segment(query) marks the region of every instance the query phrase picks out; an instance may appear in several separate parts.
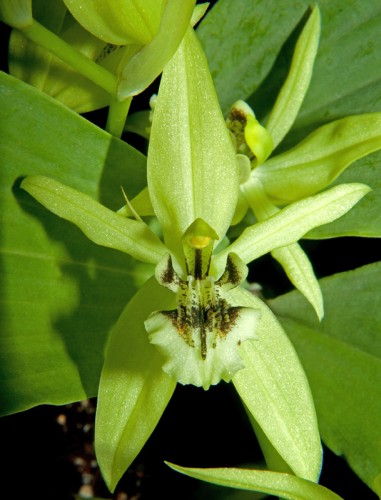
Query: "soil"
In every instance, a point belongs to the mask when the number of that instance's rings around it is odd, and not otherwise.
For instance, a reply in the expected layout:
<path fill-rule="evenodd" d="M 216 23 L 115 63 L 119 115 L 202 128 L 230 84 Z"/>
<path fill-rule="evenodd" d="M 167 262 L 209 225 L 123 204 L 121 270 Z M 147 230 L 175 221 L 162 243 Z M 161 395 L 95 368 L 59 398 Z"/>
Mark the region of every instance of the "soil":
<path fill-rule="evenodd" d="M 45 405 L 0 419 L 0 434 L 3 464 L 0 498 L 52 500 L 75 500 L 93 498 L 120 500 L 153 500 L 158 498 L 168 500 L 236 500 L 270 498 L 252 493 L 218 487 L 197 481 L 177 473 L 164 464 L 164 460 L 187 466 L 207 467 L 228 466 L 252 466 L 261 460 L 261 453 L 241 405 L 230 385 L 222 384 L 206 392 L 188 387 L 179 387 L 157 428 L 135 461 L 123 477 L 114 493 L 110 494 L 103 481 L 95 458 L 93 442 L 96 403 L 94 399 L 59 407 Z M 377 500 L 376 496 L 359 480 L 342 459 L 325 450 L 325 463 L 320 483 L 330 488 L 347 500 Z"/>

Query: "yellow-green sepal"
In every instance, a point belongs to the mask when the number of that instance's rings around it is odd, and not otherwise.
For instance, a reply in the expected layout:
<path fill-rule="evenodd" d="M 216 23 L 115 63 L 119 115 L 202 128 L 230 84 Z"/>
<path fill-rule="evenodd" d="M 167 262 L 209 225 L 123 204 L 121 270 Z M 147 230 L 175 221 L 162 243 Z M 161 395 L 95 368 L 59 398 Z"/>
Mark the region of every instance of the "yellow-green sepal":
<path fill-rule="evenodd" d="M 201 218 L 213 228 L 220 238 L 224 236 L 231 222 L 236 206 L 239 187 L 239 179 L 235 152 L 220 109 L 204 54 L 193 30 L 189 29 L 179 49 L 164 70 L 153 117 L 148 156 L 148 186 L 153 207 L 162 227 L 166 244 L 178 260 L 182 260 L 182 235 L 195 219 Z"/>

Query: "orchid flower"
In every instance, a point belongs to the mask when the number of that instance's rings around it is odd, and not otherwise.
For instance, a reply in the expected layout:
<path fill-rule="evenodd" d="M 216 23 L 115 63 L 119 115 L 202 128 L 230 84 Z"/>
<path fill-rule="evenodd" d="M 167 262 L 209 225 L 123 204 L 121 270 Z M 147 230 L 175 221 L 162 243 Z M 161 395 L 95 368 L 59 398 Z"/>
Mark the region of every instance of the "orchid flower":
<path fill-rule="evenodd" d="M 320 14 L 318 6 L 315 6 L 297 42 L 288 76 L 276 100 L 265 127 L 258 122 L 252 109 L 244 101 L 239 101 L 232 106 L 226 121 L 232 136 L 240 166 L 240 194 L 233 222 L 237 224 L 244 216 L 249 207 L 258 221 L 265 221 L 279 213 L 281 207 L 313 195 L 326 188 L 353 162 L 381 148 L 381 113 L 372 113 L 347 117 L 322 126 L 293 148 L 277 155 L 271 156 L 273 151 L 282 141 L 294 123 L 308 89 L 318 48 L 320 32 Z M 272 250 L 271 255 L 281 264 L 293 285 L 300 291 L 313 306 L 319 319 L 324 315 L 323 298 L 311 264 L 307 256 L 299 244 L 295 242 Z"/>
<path fill-rule="evenodd" d="M 321 469 L 321 447 L 314 406 L 306 377 L 291 343 L 269 308 L 242 285 L 247 273 L 247 264 L 270 251 L 294 244 L 311 229 L 334 220 L 344 214 L 370 190 L 363 184 L 345 184 L 290 204 L 269 218 L 247 227 L 235 241 L 226 245 L 225 236 L 235 213 L 239 192 L 240 175 L 235 150 L 219 106 L 205 57 L 193 30 L 190 26 L 179 48 L 164 69 L 154 112 L 147 161 L 148 191 L 153 210 L 161 229 L 158 237 L 142 219 L 135 204 L 132 218 L 113 212 L 89 197 L 52 179 L 38 176 L 25 178 L 21 186 L 49 210 L 76 224 L 94 243 L 127 253 L 141 261 L 156 264 L 155 273 L 129 302 L 110 333 L 99 387 L 95 442 L 97 458 L 108 487 L 113 490 L 122 475 L 137 455 L 157 424 L 178 383 L 200 386 L 206 389 L 221 381 L 232 382 L 256 425 L 263 432 L 264 452 L 270 464 L 276 454 L 296 476 L 316 482 Z"/>
<path fill-rule="evenodd" d="M 32 13 L 31 1 L 21 0 L 14 2 L 6 0 L 0 7 L 0 18 L 15 28 L 10 41 L 10 73 L 39 88 L 79 112 L 86 112 L 110 105 L 110 111 L 106 129 L 116 136 L 121 135 L 132 97 L 140 93 L 152 83 L 177 49 L 191 21 L 195 24 L 206 10 L 206 5 L 195 6 L 195 0 L 155 0 L 139 2 L 131 0 L 121 2 L 90 0 L 78 2 L 70 0 L 58 1 L 35 0 Z"/>

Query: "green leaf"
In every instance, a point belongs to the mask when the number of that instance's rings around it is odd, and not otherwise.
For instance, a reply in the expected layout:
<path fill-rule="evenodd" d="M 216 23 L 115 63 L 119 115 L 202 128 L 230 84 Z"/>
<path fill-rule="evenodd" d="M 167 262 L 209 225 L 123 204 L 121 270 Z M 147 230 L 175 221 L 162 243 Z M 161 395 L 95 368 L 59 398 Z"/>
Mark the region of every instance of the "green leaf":
<path fill-rule="evenodd" d="M 163 359 L 156 349 L 149 342 L 144 326 L 144 321 L 153 310 L 173 307 L 175 303 L 175 295 L 158 284 L 155 278 L 151 278 L 134 297 L 124 310 L 111 332 L 105 355 L 105 362 L 102 372 L 98 396 L 95 432 L 95 443 L 97 460 L 110 491 L 114 490 L 119 480 L 141 449 L 156 426 L 175 389 L 176 382 L 161 370 Z"/>
<path fill-rule="evenodd" d="M 158 31 L 162 13 L 165 4 L 165 0 L 126 0 L 122 2 L 99 0 L 82 0 L 80 4 L 75 0 L 64 0 L 64 3 L 78 22 L 94 35 L 106 42 L 116 45 L 124 45 L 130 43 L 135 43 L 143 45 L 149 43 Z"/>
<path fill-rule="evenodd" d="M 352 116 L 324 125 L 311 134 L 298 145 L 284 153 L 269 159 L 265 164 L 256 168 L 252 175 L 260 179 L 267 194 L 274 203 L 285 204 L 314 194 L 328 186 L 350 165 L 357 160 L 381 148 L 381 113 L 371 113 L 356 116 Z"/>
<path fill-rule="evenodd" d="M 210 64 L 218 95 L 224 111 L 227 112 L 232 103 L 239 99 L 248 100 L 255 111 L 261 110 L 260 116 L 268 112 L 286 77 L 292 54 L 286 41 L 310 4 L 306 1 L 270 0 L 253 4 L 243 0 L 219 0 L 202 21 L 198 32 Z M 294 144 L 302 137 L 322 124 L 349 114 L 369 112 L 381 109 L 381 81 L 378 65 L 380 56 L 379 41 L 381 34 L 381 7 L 378 0 L 355 0 L 349 4 L 346 0 L 335 0 L 335 2 L 320 2 L 322 29 L 318 54 L 315 63 L 311 85 L 294 127 L 287 140 Z"/>
<path fill-rule="evenodd" d="M 366 2 L 356 0 L 350 4 L 345 0 L 335 0 L 335 2 L 321 2 L 322 24 L 322 34 L 317 58 L 315 63 L 314 72 L 310 87 L 302 108 L 289 139 L 295 144 L 296 137 L 305 136 L 307 131 L 311 131 L 321 124 L 349 115 L 368 112 L 381 111 L 381 80 L 378 65 L 380 58 L 380 48 L 379 41 L 381 34 L 381 6 L 378 0 L 370 0 Z"/>
<path fill-rule="evenodd" d="M 227 113 L 231 105 L 239 99 L 245 100 L 255 91 L 271 69 L 283 44 L 293 30 L 308 7 L 309 3 L 303 0 L 290 2 L 286 0 L 268 0 L 264 2 L 247 2 L 247 0 L 219 0 L 207 14 L 202 21 L 197 31 L 206 54 L 223 112 Z"/>
<path fill-rule="evenodd" d="M 237 372 L 232 381 L 239 395 L 270 442 L 296 475 L 312 481 L 317 481 L 320 473 L 322 453 L 314 406 L 307 379 L 292 345 L 275 317 L 263 302 L 245 290 L 236 288 L 232 295 L 241 306 L 260 308 L 262 315 L 258 327 L 258 341 L 244 342 L 239 349 L 246 368 Z"/>
<path fill-rule="evenodd" d="M 27 175 L 40 174 L 53 176 L 96 198 L 111 209 L 117 209 L 123 202 L 119 186 L 124 185 L 129 196 L 133 197 L 145 185 L 145 157 L 125 143 L 113 138 L 66 108 L 27 85 L 0 72 L 0 92 L 2 99 L 0 110 L 0 151 L 2 174 L 0 193 L 1 224 L 0 337 L 0 412 L 5 414 L 23 410 L 39 404 L 63 404 L 96 395 L 103 358 L 103 346 L 108 331 L 129 299 L 145 278 L 147 271 L 137 267 L 127 255 L 97 246 L 90 242 L 74 227 L 45 210 L 19 187 L 19 179 Z"/>
<path fill-rule="evenodd" d="M 144 262 L 156 264 L 164 254 L 166 250 L 163 244 L 144 222 L 126 218 L 103 206 L 92 198 L 80 192 L 50 178 L 42 176 L 29 176 L 21 182 L 21 187 L 53 213 L 77 225 L 91 241 L 99 245 L 115 249 L 126 253 Z"/>
<path fill-rule="evenodd" d="M 177 0 L 167 0 L 164 9 L 159 29 L 155 37 L 125 64 L 122 62 L 121 71 L 119 76 L 117 93 L 119 98 L 122 99 L 138 94 L 150 85 L 159 75 L 165 66 L 177 50 L 189 26 L 193 10 L 195 4 L 195 0 L 187 0 L 180 2 Z"/>
<path fill-rule="evenodd" d="M 324 487 L 314 483 L 289 474 L 267 471 L 246 469 L 228 468 L 214 468 L 204 469 L 183 467 L 167 462 L 166 462 L 171 468 L 179 472 L 194 478 L 223 486 L 245 490 L 262 492 L 282 498 L 290 500 L 340 500 L 341 498 L 333 492 Z"/>
<path fill-rule="evenodd" d="M 293 56 L 289 73 L 273 107 L 266 126 L 272 137 L 274 142 L 274 148 L 280 143 L 292 126 L 297 116 L 309 86 L 311 80 L 313 67 L 317 51 L 320 34 L 320 10 L 316 4 L 297 42 Z"/>
<path fill-rule="evenodd" d="M 381 436 L 379 423 L 381 419 L 381 401 L 378 393 L 381 382 L 381 343 L 379 334 L 381 327 L 380 296 L 379 285 L 381 277 L 381 263 L 376 263 L 350 272 L 338 274 L 320 281 L 326 306 L 325 319 L 319 324 L 304 304 L 299 294 L 295 292 L 290 293 L 271 301 L 270 305 L 278 317 L 296 348 L 308 376 L 316 407 L 321 434 L 324 441 L 336 454 L 343 455 L 354 470 L 376 493 L 381 494 Z"/>
<path fill-rule="evenodd" d="M 289 205 L 269 219 L 257 223 L 246 228 L 241 235 L 230 245 L 214 257 L 214 264 L 217 269 L 221 268 L 229 252 L 237 253 L 244 262 L 248 263 L 274 249 L 295 243 L 312 228 L 332 221 L 344 214 L 364 196 L 370 189 L 365 185 L 353 183 L 354 184 L 342 184 L 324 192 Z"/>
<path fill-rule="evenodd" d="M 79 113 L 86 112 L 106 106 L 110 101 L 110 95 L 102 89 L 64 63 L 47 50 L 29 40 L 20 32 L 14 30 L 11 35 L 9 45 L 9 70 L 12 75 L 36 87 Z M 33 0 L 33 16 L 47 28 L 58 35 L 65 41 L 92 60 L 102 57 L 102 53 L 105 48 L 105 43 L 96 38 L 80 26 L 67 11 L 61 0 L 56 0 L 48 2 L 44 0 Z"/>
<path fill-rule="evenodd" d="M 238 174 L 235 153 L 217 101 L 204 55 L 193 31 L 189 29 L 179 49 L 164 70 L 154 112 L 148 156 L 148 186 L 153 207 L 163 229 L 166 244 L 180 260 L 182 234 L 196 218 L 202 218 L 215 230 L 221 239 L 224 235 L 233 217 L 238 195 Z"/>

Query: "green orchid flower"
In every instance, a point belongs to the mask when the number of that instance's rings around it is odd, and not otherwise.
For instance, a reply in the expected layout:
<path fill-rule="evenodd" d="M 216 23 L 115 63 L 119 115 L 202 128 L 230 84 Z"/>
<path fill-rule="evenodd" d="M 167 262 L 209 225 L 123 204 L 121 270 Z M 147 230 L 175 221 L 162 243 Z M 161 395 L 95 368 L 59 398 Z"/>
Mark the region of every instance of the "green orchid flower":
<path fill-rule="evenodd" d="M 0 12 L 2 19 L 17 29 L 12 34 L 10 42 L 9 63 L 11 74 L 37 87 L 78 112 L 88 112 L 106 106 L 111 106 L 106 129 L 116 136 L 121 136 L 132 97 L 140 93 L 152 83 L 177 49 L 191 21 L 195 24 L 205 12 L 208 5 L 195 6 L 195 0 L 166 0 L 143 2 L 128 0 L 120 2 L 89 0 L 83 2 L 35 0 L 32 13 L 31 2 L 5 3 Z"/>
<path fill-rule="evenodd" d="M 264 127 L 258 121 L 253 110 L 243 101 L 239 101 L 232 106 L 226 122 L 231 133 L 240 167 L 240 194 L 233 222 L 235 225 L 242 220 L 249 208 L 258 221 L 264 221 L 279 213 L 281 207 L 315 194 L 327 188 L 351 163 L 381 148 L 381 113 L 374 113 L 347 117 L 322 126 L 293 148 L 277 155 L 271 156 L 274 150 L 282 141 L 294 123 L 307 92 L 312 75 L 314 62 L 317 52 L 320 33 L 320 14 L 318 6 L 315 6 L 297 42 L 291 64 L 290 71 Z M 324 315 L 323 301 L 319 285 L 308 257 L 297 242 L 273 250 L 271 254 L 281 264 L 293 285 L 300 291 L 313 306 L 319 319 Z"/>
<path fill-rule="evenodd" d="M 240 174 L 233 145 L 219 106 L 205 57 L 193 30 L 189 28 L 178 50 L 164 69 L 154 110 L 147 162 L 148 193 L 152 209 L 161 227 L 162 240 L 141 218 L 137 206 L 128 202 L 135 217 L 126 217 L 110 210 L 89 197 L 52 179 L 40 176 L 26 177 L 21 186 L 53 213 L 74 223 L 95 243 L 130 254 L 141 261 L 156 265 L 155 275 L 150 278 L 127 305 L 110 333 L 99 387 L 95 439 L 97 458 L 108 487 L 113 490 L 122 475 L 137 455 L 157 424 L 178 383 L 196 385 L 206 389 L 222 380 L 233 383 L 262 436 L 261 441 L 268 464 L 275 461 L 302 478 L 316 482 L 321 469 L 321 446 L 313 402 L 306 377 L 293 347 L 276 318 L 265 304 L 241 285 L 246 276 L 248 263 L 270 251 L 295 243 L 312 228 L 332 221 L 344 214 L 370 190 L 364 184 L 346 184 L 290 204 L 271 217 L 247 227 L 233 243 L 224 246 L 224 239 L 235 213 L 239 192 Z"/>

